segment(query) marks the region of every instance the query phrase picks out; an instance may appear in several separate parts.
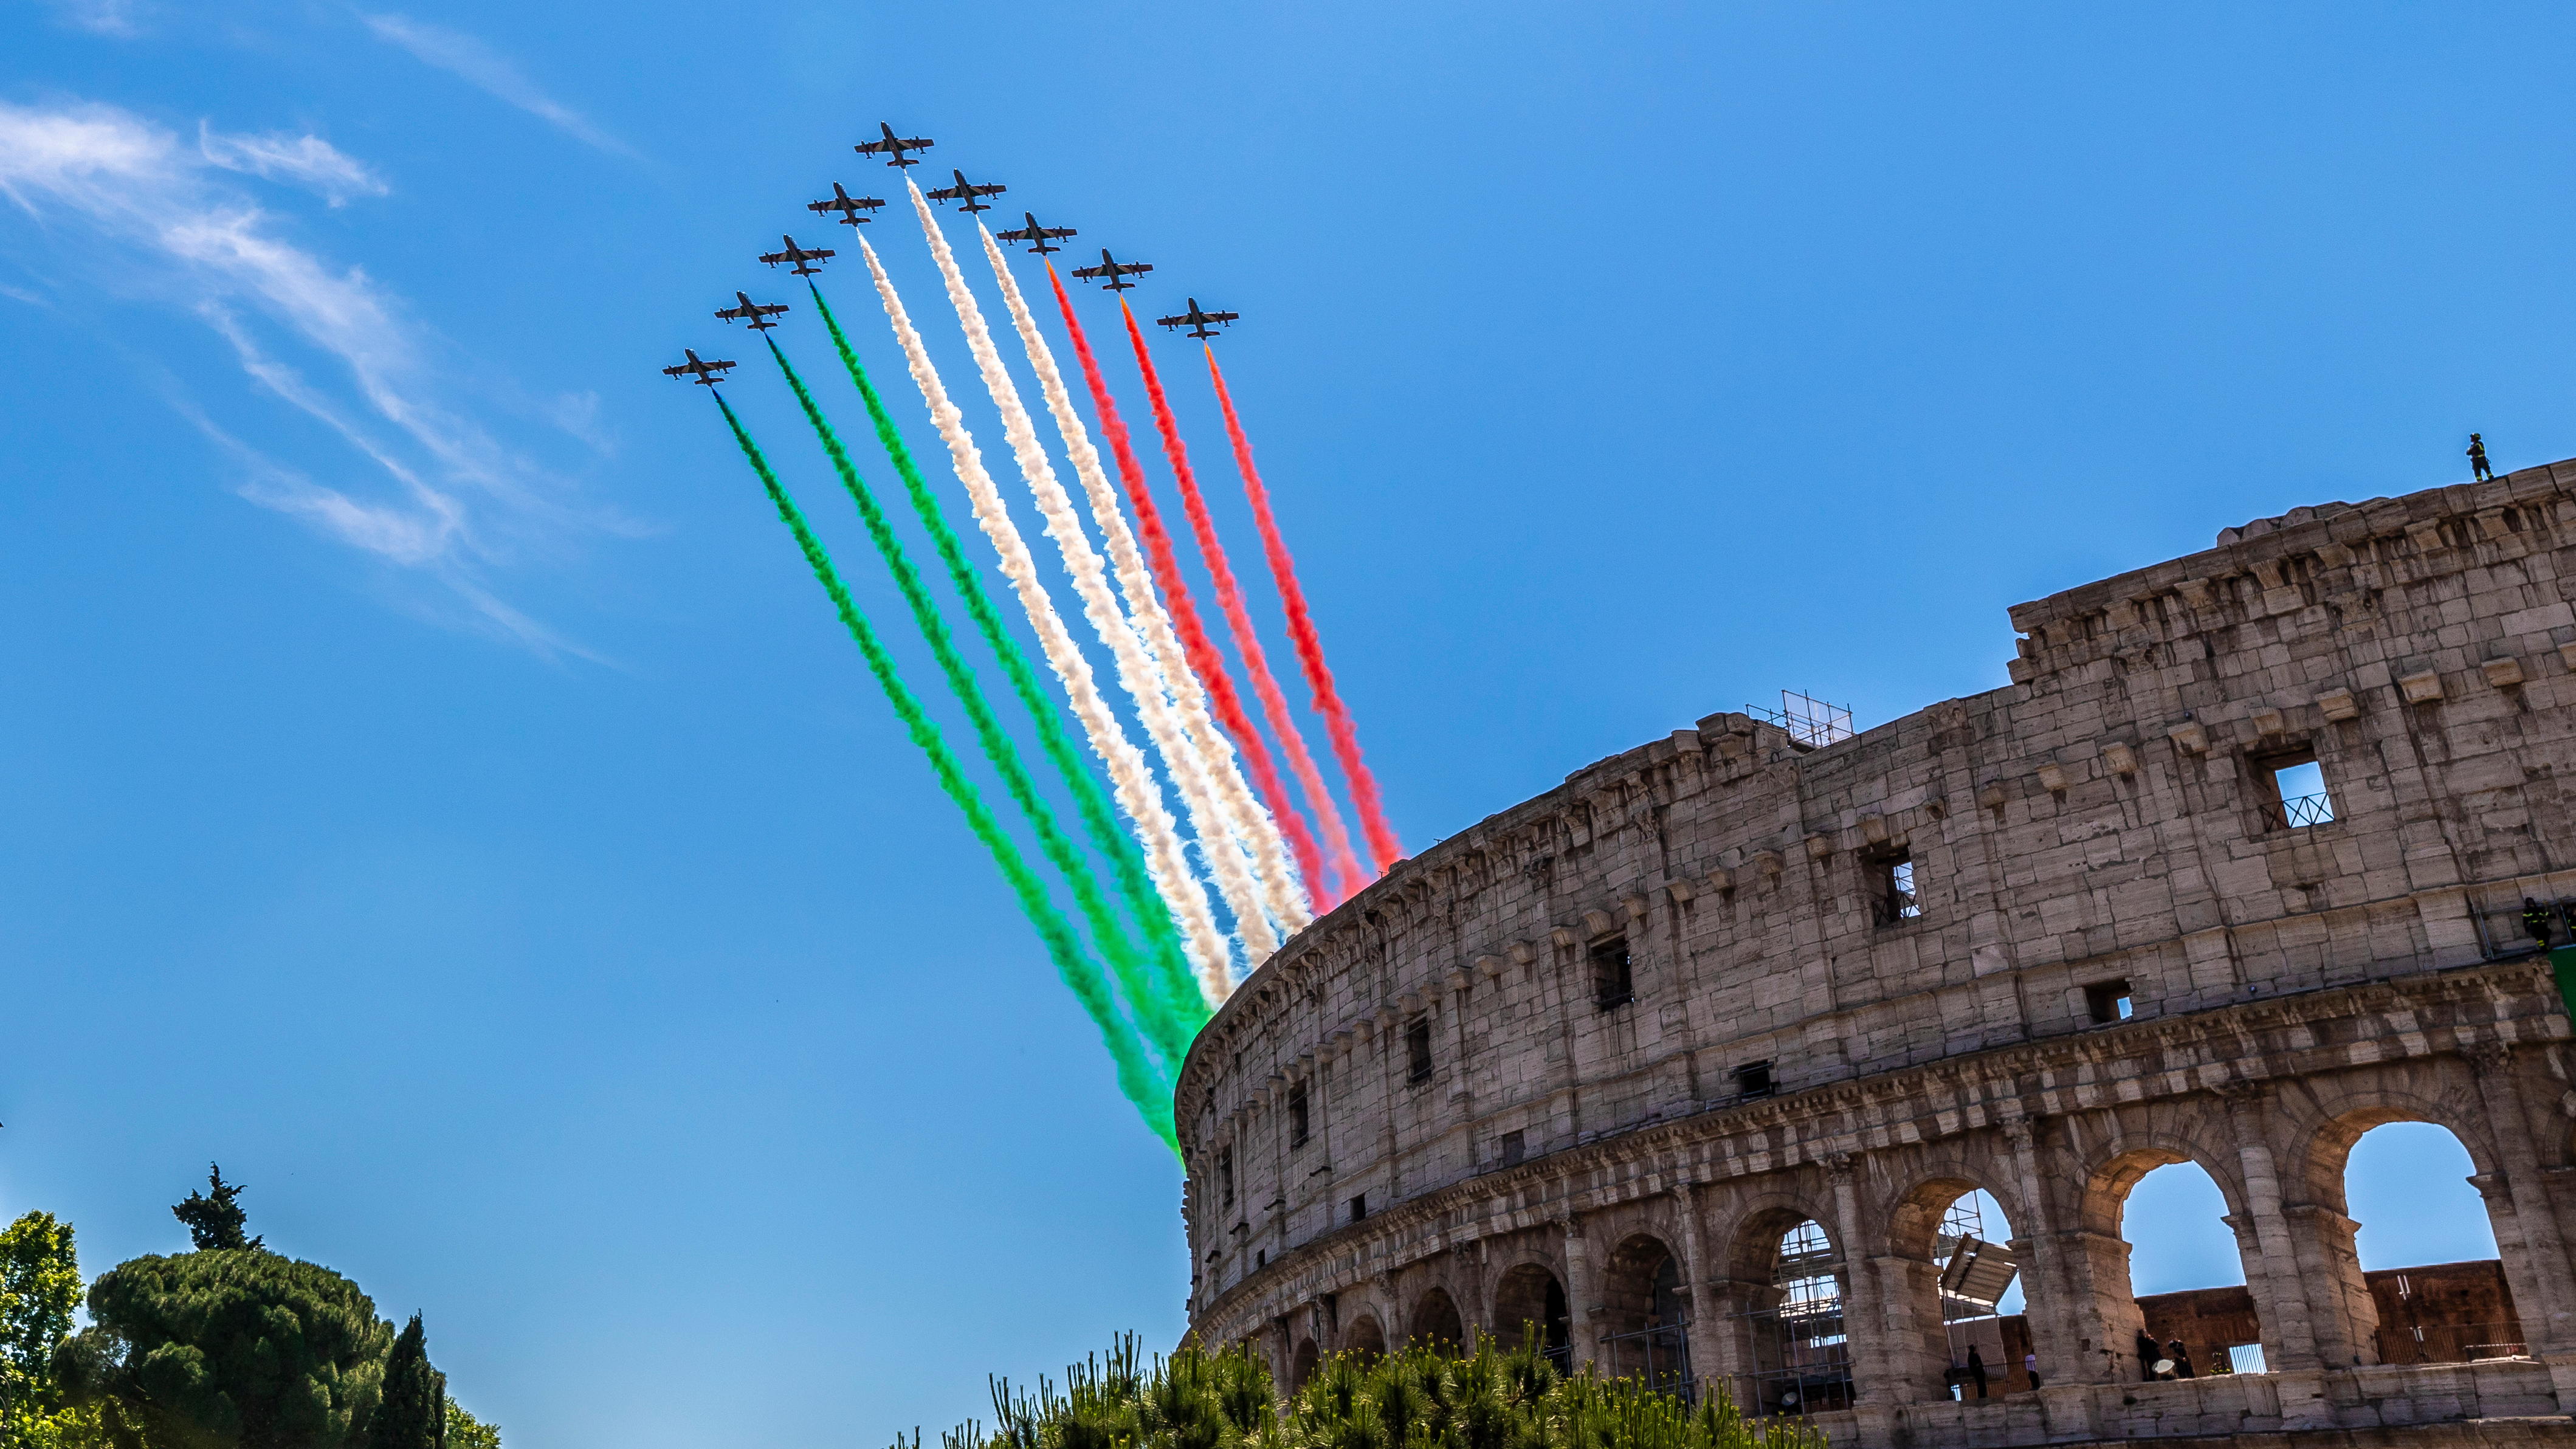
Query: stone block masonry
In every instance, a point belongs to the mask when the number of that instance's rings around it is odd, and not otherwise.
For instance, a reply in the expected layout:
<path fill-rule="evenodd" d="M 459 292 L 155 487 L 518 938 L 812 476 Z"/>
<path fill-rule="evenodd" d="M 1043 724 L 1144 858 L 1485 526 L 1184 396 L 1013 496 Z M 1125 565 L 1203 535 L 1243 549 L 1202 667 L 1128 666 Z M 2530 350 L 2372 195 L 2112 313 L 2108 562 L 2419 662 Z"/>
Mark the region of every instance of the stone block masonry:
<path fill-rule="evenodd" d="M 1197 1337 L 1257 1344 L 1284 1379 L 1319 1350 L 1536 1328 L 1571 1361 L 1728 1387 L 1740 1403 L 1810 1412 L 1837 1444 L 2038 1444 L 2159 1434 L 2344 1442 L 2444 1433 L 2463 1442 L 2561 1436 L 2576 1401 L 2576 1123 L 2567 1008 L 2519 921 L 2524 899 L 2576 898 L 2576 839 L 2562 775 L 2576 764 L 2576 462 L 2396 498 L 2318 506 L 2224 531 L 2214 549 L 2013 607 L 2012 682 L 1814 749 L 1736 713 L 1575 771 L 1562 786 L 1428 849 L 1302 932 L 1237 991 L 1196 1042 L 1177 1087 Z M 2526 1351 L 2481 1363 L 2380 1363 L 2380 1310 L 2356 1260 L 2341 1171 L 2360 1133 L 2394 1119 L 2446 1126 L 2475 1160 Z M 2121 1203 L 2146 1170 L 2186 1160 L 2206 1168 L 2226 1198 L 2270 1372 L 2141 1385 Z M 1982 1187 L 2008 1216 L 2043 1387 L 1979 1405 L 1951 1403 L 1937 1261 L 1944 1207 Z"/>

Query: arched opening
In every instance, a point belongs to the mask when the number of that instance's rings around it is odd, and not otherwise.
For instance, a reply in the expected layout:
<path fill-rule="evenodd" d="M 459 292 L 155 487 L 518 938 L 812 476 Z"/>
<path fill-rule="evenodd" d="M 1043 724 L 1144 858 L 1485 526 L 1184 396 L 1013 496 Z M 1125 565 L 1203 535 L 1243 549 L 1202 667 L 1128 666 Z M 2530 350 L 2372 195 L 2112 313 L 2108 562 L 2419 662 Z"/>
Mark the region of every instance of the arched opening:
<path fill-rule="evenodd" d="M 1730 1259 L 1736 1295 L 1747 1307 L 1726 1325 L 1743 1370 L 1738 1401 L 1748 1413 L 1768 1415 L 1817 1413 L 1850 1407 L 1856 1394 L 1843 1312 L 1845 1263 L 1819 1223 L 1786 1210 L 1759 1214 L 1742 1229 Z"/>
<path fill-rule="evenodd" d="M 1454 1301 L 1444 1288 L 1434 1287 L 1419 1301 L 1412 1315 L 1412 1340 L 1418 1344 L 1441 1347 L 1450 1352 L 1456 1352 L 1464 1341 L 1463 1322 Z"/>
<path fill-rule="evenodd" d="M 2022 1299 L 2020 1251 L 2013 1246 L 2013 1228 L 1997 1198 L 1966 1178 L 1944 1178 L 1921 1184 L 1900 1203 L 1891 1221 L 1891 1238 L 1900 1260 L 1910 1260 L 1910 1273 L 1900 1289 L 1915 1296 L 1914 1322 L 1926 1326 L 1923 1351 L 1938 1360 L 1931 1373 L 1947 1397 L 1967 1403 L 1989 1402 L 2015 1390 L 2027 1391 L 2036 1364 Z"/>
<path fill-rule="evenodd" d="M 1523 1263 L 1506 1272 L 1494 1293 L 1493 1330 L 1503 1343 L 1515 1348 L 1528 1346 L 1530 1330 L 1536 1328 L 1542 1350 L 1563 1369 L 1570 1361 L 1571 1325 L 1566 1296 L 1554 1273 L 1540 1263 Z"/>
<path fill-rule="evenodd" d="M 1343 1351 L 1360 1357 L 1364 1360 L 1373 1360 L 1386 1352 L 1386 1339 L 1382 1327 L 1374 1315 L 1364 1314 L 1355 1318 L 1344 1331 L 1342 1347 Z"/>
<path fill-rule="evenodd" d="M 1640 1233 L 1624 1240 L 1612 1253 L 1605 1267 L 1603 1302 L 1606 1320 L 1597 1356 L 1603 1372 L 1614 1377 L 1633 1377 L 1666 1392 L 1689 1394 L 1693 1382 L 1687 1348 L 1687 1289 L 1679 1259 L 1661 1240 Z"/>
<path fill-rule="evenodd" d="M 1320 1356 L 1318 1346 L 1313 1338 L 1309 1337 L 1299 1341 L 1292 1355 L 1288 1388 L 1292 1394 L 1302 1389 L 1317 1367 Z"/>
<path fill-rule="evenodd" d="M 2102 1317 L 2108 1337 L 2103 1346 L 2117 1378 L 2142 1381 L 2267 1370 L 2260 1316 L 2245 1273 L 2245 1249 L 2222 1191 L 2207 1168 L 2176 1151 L 2148 1150 L 2125 1155 L 2095 1177 L 2087 1215 L 2107 1214 L 2111 1221 L 2086 1225 L 2115 1232 L 2125 1251 L 2126 1292 L 2114 1281 L 2103 1282 Z M 2115 1278 L 2108 1264 L 2096 1268 L 2105 1279 Z"/>
<path fill-rule="evenodd" d="M 2487 1201 L 2471 1180 L 2479 1174 L 2468 1151 L 2451 1131 L 2433 1123 L 2399 1120 L 2378 1123 L 2351 1140 L 2341 1174 L 2347 1221 L 2353 1224 L 2353 1273 L 2361 1281 L 2353 1327 L 2356 1354 L 2386 1364 L 2459 1363 L 2528 1353 Z"/>

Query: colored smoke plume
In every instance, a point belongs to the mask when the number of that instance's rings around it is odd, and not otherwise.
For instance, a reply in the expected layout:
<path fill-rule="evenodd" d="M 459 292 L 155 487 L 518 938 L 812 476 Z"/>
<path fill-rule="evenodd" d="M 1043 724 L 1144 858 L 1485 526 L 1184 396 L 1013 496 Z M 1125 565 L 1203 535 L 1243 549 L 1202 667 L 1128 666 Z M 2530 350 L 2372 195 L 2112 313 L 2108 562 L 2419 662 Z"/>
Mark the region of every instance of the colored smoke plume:
<path fill-rule="evenodd" d="M 1162 933 L 1169 936 L 1176 920 L 1191 936 L 1194 952 L 1206 951 L 1223 961 L 1227 953 L 1204 896 L 1176 844 L 1169 857 L 1149 861 L 1134 838 L 1115 821 L 1112 804 L 1065 731 L 1056 705 L 1040 684 L 1025 651 L 1009 633 L 885 405 L 819 288 L 809 281 L 809 293 L 868 412 L 874 428 L 975 627 L 1000 662 L 1005 675 L 1035 724 L 1040 746 L 1066 782 L 1095 847 L 1113 860 L 1123 896 L 1138 920 L 1156 920 Z M 1170 1003 L 1192 1036 L 1208 1017 L 1210 1003 L 1194 984 Z"/>
<path fill-rule="evenodd" d="M 1210 346 L 1206 348 L 1207 360 L 1234 453 L 1262 539 L 1265 555 L 1281 596 L 1293 645 L 1312 695 L 1314 710 L 1324 720 L 1335 755 L 1345 774 L 1373 857 L 1374 873 L 1381 874 L 1403 855 L 1397 837 L 1385 818 L 1378 787 L 1363 758 L 1354 723 L 1337 690 L 1289 552 L 1272 513 L 1267 492 L 1254 465 L 1252 449 Z M 1338 816 L 1326 820 L 1327 834 L 1340 837 Z M 1320 788 L 1320 781 L 1308 781 L 1310 796 Z"/>
<path fill-rule="evenodd" d="M 1049 273 L 1055 296 L 1123 485 L 1137 516 L 1137 526 L 1155 577 L 1163 589 L 1172 622 L 1192 676 L 1203 685 L 1216 718 L 1233 740 L 1275 819 L 1311 852 L 1314 848 L 1290 802 L 1267 747 L 1244 709 L 1224 660 L 1207 633 L 1129 435 L 1062 281 L 1050 264 Z M 1333 901 L 1332 883 L 1322 875 L 1320 864 L 1308 883 L 1329 906 Z"/>
<path fill-rule="evenodd" d="M 944 677 L 968 718 L 983 752 L 1029 823 L 1043 856 L 1064 877 L 1091 932 L 1095 947 L 1107 960 L 1148 1043 L 1163 1060 L 1166 1075 L 1175 1075 L 1189 1040 L 1173 1014 L 1166 991 L 1145 976 L 1145 960 L 1107 899 L 1092 871 L 1033 784 L 1011 739 L 1002 729 L 971 670 L 957 652 L 946 623 L 870 489 L 865 485 L 820 407 L 773 337 L 766 342 L 862 519 L 866 532 L 885 564 Z M 1139 922 L 1150 938 L 1155 922 Z"/>
<path fill-rule="evenodd" d="M 1170 1103 L 1170 1082 L 1157 1074 L 1119 1018 L 1099 966 L 1086 958 L 1080 939 L 986 807 L 937 728 L 899 676 L 894 663 L 838 577 L 824 549 L 729 404 L 718 393 L 715 397 L 735 438 L 914 743 L 924 751 L 941 786 L 965 814 L 973 832 L 993 856 L 1061 976 L 1094 1019 L 1115 1064 L 1120 1087 L 1157 1135 L 1178 1154 Z"/>
<path fill-rule="evenodd" d="M 1003 418 L 1006 438 L 1072 575 L 1090 621 L 1120 667 L 1122 680 L 1142 712 L 1151 704 L 1154 722 L 1170 726 L 1159 695 L 1160 682 L 1150 676 L 1134 633 L 1105 580 L 1101 564 L 1081 528 L 1043 450 L 971 292 L 935 218 L 915 186 L 915 205 L 954 309 L 989 394 Z M 1265 818 L 1231 819 L 1220 813 L 1214 820 L 1254 855 L 1251 878 L 1260 891 L 1260 905 L 1275 925 L 1293 933 L 1311 918 L 1302 891 L 1287 869 L 1277 834 Z M 1184 747 L 1165 749 L 1166 760 L 1200 830 L 1203 849 L 1213 851 L 1224 837 L 1210 832 L 1201 807 L 1222 813 L 1224 802 L 1212 793 L 1195 756 Z"/>
<path fill-rule="evenodd" d="M 1099 692 L 1087 659 L 1080 653 L 1045 590 L 1028 549 L 1006 509 L 955 404 L 949 398 L 922 341 L 872 246 L 863 238 L 860 246 L 913 378 L 930 409 L 979 524 L 995 548 L 1040 641 L 1042 653 L 1058 677 L 1094 749 L 1106 763 L 1120 802 L 1134 821 L 1149 822 L 1163 809 L 1148 766 Z M 1260 908 L 1260 897 L 1238 851 L 1212 847 L 1203 852 L 1237 918 L 1237 928 L 1256 960 L 1275 952 L 1278 942 Z"/>
<path fill-rule="evenodd" d="M 1135 316 L 1122 297 L 1120 306 L 1168 460 L 1173 468 L 1193 533 L 1233 640 L 1265 717 L 1320 818 L 1336 809 L 1307 750 L 1284 695 L 1271 672 L 1237 580 L 1198 485 L 1174 416 Z M 1327 829 L 1337 835 L 1341 829 L 1336 815 Z"/>

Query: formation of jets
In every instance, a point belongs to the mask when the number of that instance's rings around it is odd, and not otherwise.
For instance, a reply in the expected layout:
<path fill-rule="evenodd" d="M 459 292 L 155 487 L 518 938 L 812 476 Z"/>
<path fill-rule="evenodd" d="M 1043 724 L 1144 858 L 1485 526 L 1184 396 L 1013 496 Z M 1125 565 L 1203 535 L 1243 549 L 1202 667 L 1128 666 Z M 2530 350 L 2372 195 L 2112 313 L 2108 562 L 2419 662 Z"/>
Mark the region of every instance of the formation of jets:
<path fill-rule="evenodd" d="M 996 232 L 996 237 L 1002 240 L 1030 243 L 1029 250 L 1033 255 L 1060 251 L 1064 248 L 1049 245 L 1049 241 L 1069 238 L 1076 235 L 1076 229 L 1068 227 L 1046 227 L 1039 224 L 1032 213 L 1024 212 L 1025 228 Z"/>
<path fill-rule="evenodd" d="M 841 223 L 855 227 L 873 219 L 860 213 L 880 209 L 887 204 L 883 199 L 864 197 L 851 197 L 837 180 L 833 185 L 833 198 L 808 203 L 806 208 L 818 214 L 838 213 L 837 218 Z"/>
<path fill-rule="evenodd" d="M 680 379 L 685 373 L 691 375 L 688 380 L 711 387 L 720 379 L 722 374 L 735 366 L 735 362 L 728 360 L 703 360 L 691 349 L 684 348 L 686 360 L 683 364 L 662 369 L 665 375 Z"/>
<path fill-rule="evenodd" d="M 758 260 L 774 268 L 782 262 L 793 262 L 793 274 L 804 276 L 816 275 L 820 269 L 811 264 L 837 255 L 832 249 L 807 249 L 799 247 L 790 236 L 782 236 L 784 250 L 759 255 Z"/>
<path fill-rule="evenodd" d="M 1203 311 L 1195 297 L 1189 297 L 1187 311 L 1182 314 L 1157 318 L 1157 324 L 1169 328 L 1189 327 L 1188 335 L 1197 338 L 1211 338 L 1217 335 L 1210 324 L 1222 326 L 1238 319 L 1239 314 L 1225 311 L 1211 312 Z"/>
<path fill-rule="evenodd" d="M 919 164 L 918 159 L 907 157 L 906 152 L 928 150 L 935 144 L 931 138 L 897 138 L 889 123 L 881 122 L 881 139 L 859 143 L 854 148 L 862 155 L 888 155 L 887 165 L 899 168 Z"/>
<path fill-rule="evenodd" d="M 1101 266 L 1075 268 L 1072 275 L 1085 280 L 1107 279 L 1102 284 L 1111 291 L 1131 289 L 1136 285 L 1123 279 L 1130 276 L 1141 275 L 1154 269 L 1150 263 L 1123 263 L 1116 260 L 1107 249 L 1103 247 Z"/>
<path fill-rule="evenodd" d="M 898 137 L 890 123 L 880 121 L 880 138 L 855 144 L 858 154 L 885 157 L 888 167 L 905 168 L 922 163 L 917 155 L 936 144 L 930 137 Z M 883 199 L 852 195 L 836 180 L 831 198 L 805 203 L 808 210 L 854 228 L 875 219 L 869 214 L 888 205 Z M 1155 270 L 1149 262 L 1121 262 L 1102 247 L 1100 265 L 1072 268 L 1074 278 L 1097 282 L 1112 292 L 1135 289 L 1134 278 Z M 1194 339 L 1218 337 L 1217 329 L 1239 319 L 1238 312 L 1205 310 L 1195 297 L 1189 297 L 1185 311 L 1155 319 L 1164 328 L 1183 329 Z M 928 198 L 957 202 L 959 211 L 977 213 L 994 209 L 985 200 L 1008 190 L 1002 183 L 971 183 L 960 170 L 952 169 L 953 185 L 927 191 Z M 1026 244 L 1031 255 L 1064 251 L 1054 243 L 1077 235 L 1075 228 L 1042 225 L 1032 212 L 1022 212 L 1025 226 L 992 233 L 997 239 Z M 786 262 L 799 277 L 817 275 L 820 263 L 837 255 L 831 248 L 805 248 L 784 234 L 780 251 L 759 254 L 758 261 L 774 267 Z M 743 321 L 756 331 L 777 327 L 774 318 L 790 310 L 786 304 L 757 304 L 744 292 L 735 292 L 737 305 L 717 310 L 713 315 L 728 322 Z M 737 364 L 729 360 L 702 360 L 693 349 L 684 349 L 685 363 L 660 369 L 667 376 L 713 387 Z"/>
<path fill-rule="evenodd" d="M 744 292 L 736 291 L 738 306 L 719 310 L 714 313 L 717 318 L 728 321 L 748 320 L 751 329 L 757 331 L 777 327 L 777 323 L 770 319 L 789 310 L 786 304 L 755 304 Z"/>
<path fill-rule="evenodd" d="M 1008 189 L 1002 184 L 975 184 L 968 181 L 960 170 L 951 169 L 956 185 L 928 191 L 927 195 L 934 200 L 952 200 L 960 202 L 959 211 L 971 213 L 993 209 L 980 199 L 1001 194 Z"/>

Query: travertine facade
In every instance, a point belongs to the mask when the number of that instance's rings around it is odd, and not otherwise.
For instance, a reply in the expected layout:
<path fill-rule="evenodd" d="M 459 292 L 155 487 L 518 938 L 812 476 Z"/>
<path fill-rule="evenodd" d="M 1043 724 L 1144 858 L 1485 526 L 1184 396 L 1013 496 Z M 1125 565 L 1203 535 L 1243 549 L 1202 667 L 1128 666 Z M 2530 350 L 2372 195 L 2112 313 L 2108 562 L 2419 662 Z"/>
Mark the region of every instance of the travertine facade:
<path fill-rule="evenodd" d="M 1759 1398 L 1757 1315 L 1780 1301 L 1782 1232 L 1812 1220 L 1843 1299 L 1850 1401 L 1817 1417 L 1837 1444 L 2022 1444 L 2150 1434 L 2328 1431 L 2576 1411 L 2576 1120 L 2567 1011 L 2517 919 L 2524 898 L 2576 897 L 2576 840 L 2559 771 L 2576 763 L 2576 463 L 2398 499 L 2306 509 L 2221 534 L 2219 548 L 2016 607 L 2012 683 L 1814 750 L 1734 713 L 1575 772 L 1562 787 L 1448 839 L 1314 924 L 1242 987 L 1199 1039 L 1178 1086 L 1198 1336 L 1258 1343 L 1289 1377 L 1316 1351 L 1562 1319 L 1578 1360 L 1666 1314 L 1698 1374 Z M 2474 1158 L 2530 1353 L 2473 1364 L 2381 1366 L 2343 1194 L 2342 1164 L 2361 1131 L 2401 1118 L 2446 1126 Z M 2228 1200 L 2270 1372 L 2142 1385 L 2121 1215 L 2126 1192 L 2152 1166 L 2186 1159 L 2206 1167 Z M 1945 1204 L 1978 1186 L 2009 1216 L 2043 1388 L 1982 1405 L 1949 1402 L 1933 1242 Z M 2332 803 L 2281 799 L 2275 770 L 2313 759 Z"/>

